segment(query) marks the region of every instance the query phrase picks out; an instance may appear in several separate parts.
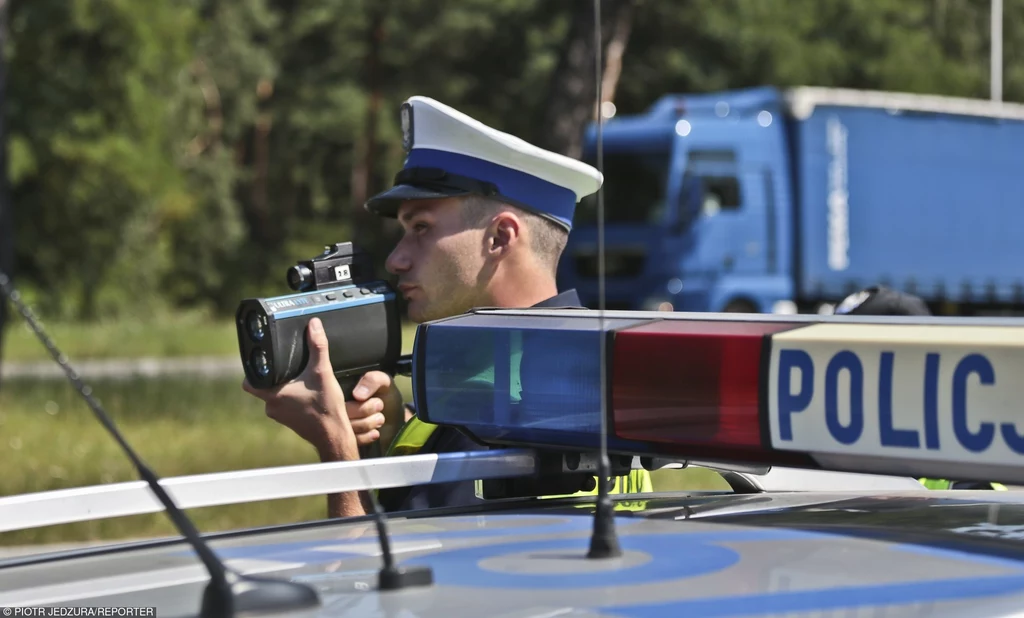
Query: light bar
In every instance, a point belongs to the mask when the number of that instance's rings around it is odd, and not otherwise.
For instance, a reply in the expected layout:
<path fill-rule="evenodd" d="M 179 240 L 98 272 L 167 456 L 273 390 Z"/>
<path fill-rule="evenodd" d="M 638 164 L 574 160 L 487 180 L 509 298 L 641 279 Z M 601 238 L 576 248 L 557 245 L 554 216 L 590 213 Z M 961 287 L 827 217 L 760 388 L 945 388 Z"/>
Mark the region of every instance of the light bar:
<path fill-rule="evenodd" d="M 606 337 L 610 452 L 740 462 L 840 471 L 1024 483 L 1024 321 L 925 318 L 859 319 L 848 316 L 767 316 L 631 312 L 608 313 L 603 323 L 596 312 L 583 310 L 483 310 L 419 326 L 414 354 L 414 391 L 418 413 L 428 422 L 459 426 L 485 443 L 568 449 L 591 449 L 599 446 L 601 373 L 600 340 Z"/>
<path fill-rule="evenodd" d="M 607 320 L 603 331 L 596 321 L 560 317 L 494 318 L 471 314 L 419 327 L 414 348 L 414 397 L 418 414 L 428 422 L 461 426 L 482 440 L 494 443 L 526 443 L 556 447 L 599 448 L 601 386 L 600 341 L 609 331 L 642 323 L 637 320 Z M 608 443 L 617 450 L 636 453 L 648 450 L 643 442 L 630 444 L 614 438 Z"/>
<path fill-rule="evenodd" d="M 657 451 L 665 453 L 690 453 L 695 456 L 781 465 L 807 463 L 806 458 L 767 453 L 762 445 L 766 428 L 761 411 L 761 374 L 770 335 L 793 328 L 793 324 L 771 323 L 672 321 L 655 321 L 617 332 L 611 349 L 615 359 L 612 369 L 612 422 L 617 436 L 658 446 Z"/>

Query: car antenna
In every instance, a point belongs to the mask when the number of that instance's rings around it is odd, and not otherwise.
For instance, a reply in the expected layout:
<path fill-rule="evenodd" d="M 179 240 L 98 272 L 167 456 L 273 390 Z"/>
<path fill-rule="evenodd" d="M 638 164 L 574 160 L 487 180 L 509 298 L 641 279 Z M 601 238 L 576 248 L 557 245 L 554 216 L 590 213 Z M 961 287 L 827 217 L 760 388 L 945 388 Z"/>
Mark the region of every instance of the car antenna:
<path fill-rule="evenodd" d="M 425 565 L 409 565 L 395 566 L 385 518 L 373 488 L 366 490 L 372 510 L 372 515 L 381 549 L 383 565 L 378 574 L 378 590 L 397 590 L 409 587 L 424 586 L 431 586 L 434 582 L 433 569 Z M 368 480 L 365 470 L 360 470 L 364 480 Z"/>
<path fill-rule="evenodd" d="M 598 494 L 588 557 L 592 559 L 612 558 L 621 556 L 622 552 L 618 541 L 614 519 L 614 508 L 608 494 L 610 477 L 610 463 L 607 451 L 607 413 L 608 403 L 607 374 L 607 338 L 605 334 L 605 269 L 603 179 L 597 191 L 599 316 L 600 348 L 600 422 L 600 452 L 598 464 Z M 596 162 L 598 171 L 603 175 L 603 126 L 602 95 L 602 41 L 600 0 L 594 0 L 595 54 L 596 58 L 595 75 L 597 128 Z"/>
<path fill-rule="evenodd" d="M 157 475 L 145 465 L 120 433 L 111 419 L 92 395 L 92 389 L 83 383 L 65 356 L 48 337 L 28 306 L 22 302 L 19 292 L 14 289 L 7 274 L 0 270 L 0 289 L 8 300 L 14 304 L 54 359 L 62 368 L 70 381 L 92 410 L 100 422 L 111 434 L 128 456 L 139 474 L 164 506 L 172 522 L 194 549 L 209 573 L 210 580 L 203 594 L 200 616 L 205 617 L 231 617 L 237 613 L 293 611 L 321 606 L 320 599 L 315 589 L 300 583 L 269 578 L 252 577 L 238 573 L 227 567 L 204 541 L 188 517 L 173 501 L 160 484 Z"/>

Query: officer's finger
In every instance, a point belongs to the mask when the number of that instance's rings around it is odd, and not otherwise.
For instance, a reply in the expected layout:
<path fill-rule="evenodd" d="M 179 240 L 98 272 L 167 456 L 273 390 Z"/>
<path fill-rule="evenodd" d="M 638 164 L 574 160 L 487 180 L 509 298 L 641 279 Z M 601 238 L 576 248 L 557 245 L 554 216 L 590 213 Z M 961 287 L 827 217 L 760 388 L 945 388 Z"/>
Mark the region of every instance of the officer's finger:
<path fill-rule="evenodd" d="M 373 430 L 366 433 L 357 433 L 356 436 L 357 443 L 360 447 L 369 445 L 380 439 L 380 432 L 376 430 Z"/>
<path fill-rule="evenodd" d="M 383 425 L 385 420 L 383 414 L 378 413 L 362 419 L 354 420 L 350 422 L 353 431 L 357 436 L 363 434 L 369 433 L 379 429 Z"/>
<path fill-rule="evenodd" d="M 389 375 L 380 371 L 371 371 L 364 375 L 353 390 L 353 397 L 357 400 L 362 401 L 374 394 L 381 394 L 387 390 L 391 384 L 391 379 Z"/>
<path fill-rule="evenodd" d="M 264 388 L 258 388 L 254 386 L 245 378 L 242 383 L 242 389 L 247 392 L 266 402 L 281 397 L 282 393 L 286 394 L 294 390 L 293 383 L 286 383 L 275 386 Z"/>
<path fill-rule="evenodd" d="M 246 392 L 251 394 L 262 400 L 266 401 L 269 394 L 261 389 L 257 389 L 245 378 L 242 382 L 242 389 Z"/>
<path fill-rule="evenodd" d="M 307 331 L 307 338 L 309 346 L 309 358 L 307 367 L 325 374 L 333 373 L 330 362 L 327 336 L 323 329 L 321 321 L 317 317 L 310 320 Z"/>
<path fill-rule="evenodd" d="M 353 420 L 362 418 L 366 418 L 374 414 L 383 412 L 384 404 L 382 399 L 375 397 L 360 403 L 357 406 L 355 402 L 350 402 L 346 405 L 349 418 Z"/>

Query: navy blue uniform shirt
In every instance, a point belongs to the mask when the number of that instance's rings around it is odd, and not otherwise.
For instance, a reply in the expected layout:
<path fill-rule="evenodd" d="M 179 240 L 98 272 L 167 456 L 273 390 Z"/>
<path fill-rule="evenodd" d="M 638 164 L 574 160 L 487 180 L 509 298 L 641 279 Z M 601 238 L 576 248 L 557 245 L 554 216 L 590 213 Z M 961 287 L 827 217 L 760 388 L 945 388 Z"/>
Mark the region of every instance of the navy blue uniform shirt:
<path fill-rule="evenodd" d="M 476 497 L 474 481 L 460 481 L 456 482 L 432 484 L 383 490 L 379 491 L 379 498 L 382 509 L 388 512 L 431 508 L 468 506 L 484 502 Z M 452 427 L 438 426 L 423 446 L 419 453 L 447 453 L 488 450 L 489 447 L 479 445 Z M 533 308 L 583 308 L 575 290 L 568 290 L 537 304 Z"/>

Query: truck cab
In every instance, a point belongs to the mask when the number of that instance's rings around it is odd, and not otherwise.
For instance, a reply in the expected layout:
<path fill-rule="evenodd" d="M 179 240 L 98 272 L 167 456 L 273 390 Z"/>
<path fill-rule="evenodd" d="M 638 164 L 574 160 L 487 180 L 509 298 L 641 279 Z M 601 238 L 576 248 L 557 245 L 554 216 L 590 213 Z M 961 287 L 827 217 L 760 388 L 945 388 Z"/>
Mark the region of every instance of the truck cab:
<path fill-rule="evenodd" d="M 608 119 L 601 128 L 600 162 L 605 178 L 603 193 L 606 308 L 631 310 L 789 312 L 793 296 L 789 234 L 790 176 L 784 99 L 775 88 L 759 88 L 708 95 L 666 95 L 642 115 Z M 580 203 L 558 274 L 561 288 L 576 288 L 585 306 L 598 306 L 598 197 L 594 194 Z M 584 160 L 598 166 L 597 126 L 591 126 L 586 134 Z"/>

